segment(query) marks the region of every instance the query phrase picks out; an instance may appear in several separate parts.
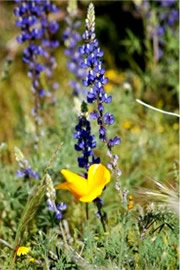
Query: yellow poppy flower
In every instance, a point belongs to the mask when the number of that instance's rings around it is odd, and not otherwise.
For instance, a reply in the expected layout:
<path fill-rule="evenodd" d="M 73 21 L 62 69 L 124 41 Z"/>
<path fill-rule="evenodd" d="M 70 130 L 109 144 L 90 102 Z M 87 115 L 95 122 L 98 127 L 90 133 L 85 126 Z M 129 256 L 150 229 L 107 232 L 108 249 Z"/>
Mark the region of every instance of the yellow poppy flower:
<path fill-rule="evenodd" d="M 30 248 L 29 247 L 21 246 L 20 246 L 17 251 L 17 256 L 26 255 L 30 250 Z"/>
<path fill-rule="evenodd" d="M 94 164 L 89 167 L 88 174 L 88 178 L 86 179 L 70 171 L 65 169 L 61 170 L 62 175 L 64 176 L 67 182 L 60 184 L 55 188 L 59 189 L 63 189 L 68 190 L 74 194 L 76 198 L 83 202 L 90 202 L 97 198 L 99 196 L 100 196 L 106 184 L 110 182 L 110 173 L 108 169 L 104 166 L 101 164 Z"/>

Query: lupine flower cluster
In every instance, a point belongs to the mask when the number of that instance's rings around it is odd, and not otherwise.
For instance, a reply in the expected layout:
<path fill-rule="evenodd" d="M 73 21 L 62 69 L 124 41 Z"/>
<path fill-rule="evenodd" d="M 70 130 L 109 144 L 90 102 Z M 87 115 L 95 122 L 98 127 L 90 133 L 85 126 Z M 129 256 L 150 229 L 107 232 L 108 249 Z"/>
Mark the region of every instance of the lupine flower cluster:
<path fill-rule="evenodd" d="M 64 202 L 60 202 L 62 203 L 56 205 L 56 201 L 55 203 L 56 197 L 56 192 L 54 188 L 52 180 L 49 174 L 46 174 L 46 186 L 47 190 L 46 195 L 48 199 L 47 198 L 47 203 L 49 210 L 55 213 L 55 217 L 60 220 L 61 219 L 63 218 L 63 211 L 65 211 L 67 207 L 67 206 Z"/>
<path fill-rule="evenodd" d="M 158 15 L 159 22 L 159 26 L 157 28 L 157 33 L 159 36 L 164 35 L 168 27 L 170 27 L 172 28 L 178 20 L 179 16 L 179 12 L 178 11 L 175 7 L 175 5 L 177 1 L 175 0 L 170 0 L 166 1 L 159 0 L 160 3 L 162 7 L 166 8 L 168 9 L 163 9 L 163 13 L 162 10 Z"/>
<path fill-rule="evenodd" d="M 117 161 L 117 156 L 112 154 L 111 149 L 116 145 L 120 144 L 120 138 L 116 136 L 114 138 L 110 139 L 107 138 L 107 126 L 114 124 L 114 116 L 108 112 L 104 112 L 105 108 L 104 107 L 105 104 L 111 103 L 112 97 L 107 95 L 104 88 L 105 84 L 108 82 L 108 78 L 105 77 L 105 70 L 102 65 L 102 57 L 104 53 L 100 48 L 95 34 L 95 17 L 94 8 L 93 4 L 90 4 L 88 10 L 86 22 L 86 30 L 83 35 L 83 39 L 85 40 L 85 44 L 79 48 L 79 50 L 83 57 L 82 67 L 87 71 L 87 75 L 83 81 L 84 86 L 88 87 L 87 100 L 88 103 L 92 103 L 96 102 L 97 110 L 94 110 L 90 115 L 92 119 L 96 119 L 99 127 L 99 139 L 103 141 L 106 145 L 108 149 L 108 154 L 112 161 L 108 165 L 109 169 L 114 169 L 117 175 L 120 176 L 121 172 L 118 168 L 115 169 Z"/>
<path fill-rule="evenodd" d="M 45 97 L 51 96 L 49 89 L 45 89 L 41 83 L 40 76 L 44 70 L 49 77 L 53 76 L 52 75 L 52 70 L 56 67 L 55 59 L 52 55 L 52 50 L 59 46 L 59 42 L 56 40 L 52 40 L 52 36 L 56 33 L 59 27 L 56 21 L 50 21 L 48 16 L 51 12 L 53 13 L 58 11 L 57 7 L 48 0 L 34 0 L 30 1 L 20 0 L 14 0 L 17 4 L 16 8 L 14 9 L 14 13 L 17 17 L 16 24 L 21 30 L 21 34 L 17 37 L 17 41 L 20 43 L 28 42 L 28 46 L 24 49 L 23 56 L 23 60 L 28 66 L 28 75 L 32 81 L 32 87 L 31 89 L 34 95 L 35 105 L 32 111 L 32 114 L 34 117 L 36 125 L 39 125 L 41 120 L 38 113 L 42 103 Z M 57 85 L 51 84 L 52 88 L 55 89 Z"/>
<path fill-rule="evenodd" d="M 78 45 L 82 39 L 80 34 L 77 31 L 80 25 L 80 21 L 76 20 L 77 16 L 77 1 L 75 0 L 69 0 L 69 4 L 67 9 L 68 15 L 65 19 L 67 26 L 66 30 L 64 31 L 63 38 L 66 47 L 65 52 L 65 54 L 69 59 L 67 66 L 70 72 L 72 72 L 75 76 L 75 80 L 70 80 L 70 85 L 73 90 L 73 95 L 78 96 L 83 94 L 84 90 L 80 82 L 79 81 L 83 78 L 85 77 L 86 73 L 84 69 L 80 66 L 82 59 L 81 55 L 78 51 Z"/>
<path fill-rule="evenodd" d="M 160 59 L 163 55 L 163 48 L 164 42 L 163 37 L 169 28 L 170 29 L 173 31 L 174 27 L 178 21 L 179 17 L 179 12 L 176 6 L 177 1 L 175 0 L 159 0 L 158 2 L 160 3 L 161 7 L 161 8 L 158 14 L 158 20 L 159 24 L 156 29 L 156 33 L 158 36 L 159 49 L 158 52 L 158 59 Z"/>
<path fill-rule="evenodd" d="M 106 126 L 114 124 L 114 116 L 108 112 L 104 112 L 104 104 L 112 102 L 112 97 L 107 95 L 104 89 L 104 85 L 109 81 L 104 75 L 106 70 L 102 66 L 102 61 L 103 51 L 99 47 L 98 42 L 95 35 L 95 19 L 94 8 L 93 4 L 90 4 L 88 10 L 86 22 L 86 30 L 83 36 L 84 41 L 85 39 L 85 44 L 79 48 L 79 52 L 82 58 L 81 66 L 86 72 L 86 77 L 82 81 L 84 86 L 88 87 L 87 96 L 87 101 L 82 102 L 81 110 L 81 114 L 79 117 L 79 121 L 75 128 L 74 136 L 77 140 L 77 144 L 75 144 L 75 150 L 83 153 L 78 159 L 79 167 L 86 169 L 85 178 L 87 178 L 87 172 L 90 166 L 95 163 L 100 163 L 100 158 L 94 156 L 94 150 L 96 146 L 95 136 L 91 134 L 91 124 L 88 118 L 88 103 L 92 103 L 96 102 L 97 106 L 97 110 L 93 111 L 91 114 L 91 118 L 96 119 L 99 127 L 99 139 L 103 141 L 106 145 L 108 149 L 108 154 L 110 158 L 111 162 L 110 161 L 107 167 L 115 172 L 118 177 L 121 173 L 117 166 L 117 162 L 118 158 L 117 155 L 113 155 L 111 151 L 112 147 L 119 144 L 121 140 L 117 136 L 111 139 L 108 139 L 106 133 Z M 104 202 L 100 198 L 96 198 L 94 201 L 98 209 L 96 214 L 100 219 L 102 224 L 105 232 L 105 224 L 104 222 L 107 217 L 106 213 L 102 209 Z"/>
<path fill-rule="evenodd" d="M 77 139 L 77 144 L 75 144 L 75 150 L 79 152 L 82 152 L 82 156 L 78 157 L 78 161 L 79 167 L 84 168 L 88 171 L 89 166 L 95 163 L 100 163 L 100 159 L 99 157 L 95 157 L 93 150 L 95 147 L 96 149 L 96 143 L 95 136 L 91 134 L 91 127 L 90 122 L 87 118 L 87 104 L 83 101 L 81 108 L 81 115 L 79 116 L 78 123 L 75 127 L 74 138 Z"/>
<path fill-rule="evenodd" d="M 20 178 L 23 178 L 28 179 L 33 178 L 37 179 L 39 178 L 39 174 L 38 173 L 33 171 L 33 170 L 29 164 L 28 160 L 26 159 L 25 158 L 23 154 L 20 150 L 19 148 L 15 147 L 15 155 L 16 161 L 17 161 L 20 168 L 20 169 L 16 171 L 16 176 Z"/>
<path fill-rule="evenodd" d="M 158 7 L 157 5 L 157 13 L 155 17 L 154 10 L 152 11 L 150 3 L 152 2 L 145 0 L 139 5 L 138 6 L 138 10 L 144 14 L 145 18 L 147 21 L 147 30 L 152 40 L 153 40 L 157 39 L 155 43 L 157 43 L 158 48 L 157 48 L 155 53 L 157 54 L 156 57 L 158 61 L 163 55 L 164 36 L 168 29 L 171 29 L 172 31 L 173 32 L 179 18 L 179 12 L 177 8 L 177 0 L 156 0 L 159 5 Z"/>

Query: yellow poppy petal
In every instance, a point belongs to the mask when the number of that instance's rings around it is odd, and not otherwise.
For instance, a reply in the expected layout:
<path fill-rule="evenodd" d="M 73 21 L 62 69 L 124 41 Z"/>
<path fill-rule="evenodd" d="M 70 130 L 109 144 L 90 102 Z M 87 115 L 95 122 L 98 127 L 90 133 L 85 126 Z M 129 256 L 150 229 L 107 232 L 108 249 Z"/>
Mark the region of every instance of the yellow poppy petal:
<path fill-rule="evenodd" d="M 62 183 L 56 186 L 56 189 L 65 189 L 69 190 L 69 183 L 65 182 L 63 183 Z"/>
<path fill-rule="evenodd" d="M 61 189 L 68 190 L 75 195 L 75 197 L 79 198 L 78 199 L 83 195 L 79 193 L 79 192 L 72 188 L 72 184 L 67 182 L 65 182 L 56 186 L 56 189 Z"/>
<path fill-rule="evenodd" d="M 101 195 L 104 188 L 104 185 L 100 185 L 102 186 L 99 186 L 91 192 L 84 196 L 79 199 L 80 201 L 85 202 L 91 202 L 95 199 Z"/>
<path fill-rule="evenodd" d="M 78 198 L 87 194 L 87 180 L 84 178 L 68 170 L 63 170 L 65 169 L 61 170 L 62 175 L 64 176 L 67 182 L 68 183 L 64 183 L 57 186 L 57 188 L 63 189 L 67 189 L 71 191 L 77 198 L 78 196 Z"/>
<path fill-rule="evenodd" d="M 88 173 L 88 193 L 92 193 L 90 192 L 97 189 L 96 188 L 100 187 L 98 186 L 102 186 L 104 187 L 109 181 L 110 183 L 110 178 L 111 176 L 109 171 L 106 167 L 101 164 L 94 164 L 90 166 Z"/>

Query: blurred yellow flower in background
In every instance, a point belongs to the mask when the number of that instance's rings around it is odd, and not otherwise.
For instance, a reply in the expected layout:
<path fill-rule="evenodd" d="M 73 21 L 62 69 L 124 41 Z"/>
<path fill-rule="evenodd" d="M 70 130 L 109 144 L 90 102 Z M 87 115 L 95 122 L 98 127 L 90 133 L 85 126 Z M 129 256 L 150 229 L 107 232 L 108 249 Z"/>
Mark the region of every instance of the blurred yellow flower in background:
<path fill-rule="evenodd" d="M 135 135 L 138 135 L 140 133 L 140 129 L 139 126 L 133 126 L 135 127 L 131 128 L 131 133 Z"/>
<path fill-rule="evenodd" d="M 113 83 L 118 83 L 119 85 L 120 79 L 119 75 L 117 71 L 113 69 L 108 70 L 106 71 L 106 75 L 110 81 L 115 82 Z"/>
<path fill-rule="evenodd" d="M 124 121 L 123 124 L 123 128 L 128 129 L 130 129 L 132 125 L 132 123 L 128 121 Z"/>
<path fill-rule="evenodd" d="M 31 247 L 20 246 L 17 251 L 17 256 L 26 255 L 28 252 L 29 254 L 30 248 Z"/>
<path fill-rule="evenodd" d="M 118 84 L 122 83 L 125 79 L 126 77 L 125 73 L 121 72 L 120 74 L 117 70 L 113 69 L 110 69 L 106 71 L 105 76 L 107 76 L 110 82 L 117 84 Z"/>
<path fill-rule="evenodd" d="M 105 85 L 105 90 L 106 92 L 110 92 L 113 88 L 113 84 L 109 82 L 109 83 Z"/>
<path fill-rule="evenodd" d="M 180 129 L 179 128 L 179 124 L 178 123 L 174 123 L 173 125 L 173 129 L 176 130 Z"/>
<path fill-rule="evenodd" d="M 164 131 L 164 127 L 163 126 L 159 126 L 157 130 L 159 134 L 160 133 L 163 133 Z"/>
<path fill-rule="evenodd" d="M 29 262 L 33 262 L 32 263 L 36 260 L 32 257 L 30 257 L 29 260 Z"/>

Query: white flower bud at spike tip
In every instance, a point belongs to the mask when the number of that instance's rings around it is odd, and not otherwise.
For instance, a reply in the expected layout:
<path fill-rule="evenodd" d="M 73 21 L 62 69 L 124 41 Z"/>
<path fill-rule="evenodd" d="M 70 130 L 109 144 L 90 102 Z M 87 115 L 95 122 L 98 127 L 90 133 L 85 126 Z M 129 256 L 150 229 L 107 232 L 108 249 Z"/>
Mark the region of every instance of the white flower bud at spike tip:
<path fill-rule="evenodd" d="M 69 0 L 67 10 L 70 16 L 75 16 L 77 12 L 77 0 Z"/>
<path fill-rule="evenodd" d="M 25 159 L 25 157 L 21 151 L 18 147 L 16 147 L 14 148 L 15 158 L 18 163 L 20 167 L 21 168 L 25 169 L 28 168 L 29 164 L 27 159 Z"/>
<path fill-rule="evenodd" d="M 85 22 L 86 22 L 86 25 L 88 30 L 92 30 L 92 32 L 93 32 L 95 25 L 95 15 L 94 6 L 91 2 L 88 8 L 87 17 L 87 18 Z"/>

